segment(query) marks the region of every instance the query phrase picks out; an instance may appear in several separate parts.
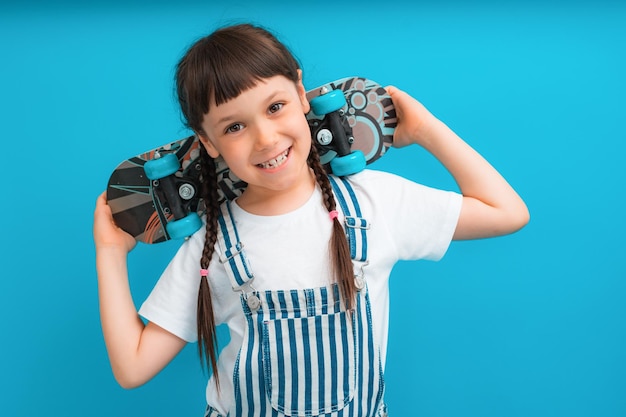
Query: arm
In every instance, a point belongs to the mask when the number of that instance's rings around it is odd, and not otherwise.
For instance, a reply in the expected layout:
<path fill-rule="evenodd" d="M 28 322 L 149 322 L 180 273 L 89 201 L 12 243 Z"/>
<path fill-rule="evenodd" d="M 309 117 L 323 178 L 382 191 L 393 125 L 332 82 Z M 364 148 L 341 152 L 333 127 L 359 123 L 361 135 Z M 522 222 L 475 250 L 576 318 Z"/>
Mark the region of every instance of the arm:
<path fill-rule="evenodd" d="M 127 389 L 141 385 L 149 380 L 168 364 L 185 345 L 185 341 L 152 323 L 144 325 L 138 314 L 131 295 L 128 279 L 127 264 L 127 255 L 135 246 L 135 239 L 120 229 L 114 224 L 110 208 L 106 203 L 105 195 L 101 194 L 97 201 L 94 217 L 94 238 L 96 249 L 96 265 L 97 269 L 101 322 L 106 346 L 114 375 L 119 384 Z"/>
<path fill-rule="evenodd" d="M 529 220 L 529 213 L 525 203 L 501 175 L 486 160 L 459 137 L 448 127 L 434 116 L 420 103 L 404 92 L 392 86 L 387 88 L 396 109 L 398 117 L 398 126 L 394 135 L 394 147 L 401 147 L 413 144 L 419 144 L 435 156 L 453 176 L 463 195 L 463 203 L 457 227 L 454 236 L 455 240 L 491 237 L 512 233 L 526 225 Z"/>

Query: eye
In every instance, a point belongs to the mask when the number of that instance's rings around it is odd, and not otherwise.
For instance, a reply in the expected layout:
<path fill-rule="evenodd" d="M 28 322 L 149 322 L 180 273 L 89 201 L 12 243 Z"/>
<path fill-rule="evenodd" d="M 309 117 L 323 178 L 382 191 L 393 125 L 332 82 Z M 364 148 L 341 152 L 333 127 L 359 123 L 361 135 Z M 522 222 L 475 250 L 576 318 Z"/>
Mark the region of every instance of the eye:
<path fill-rule="evenodd" d="M 279 102 L 271 105 L 268 110 L 269 110 L 270 113 L 275 113 L 282 109 L 285 103 Z"/>
<path fill-rule="evenodd" d="M 240 123 L 236 123 L 234 124 L 229 126 L 225 129 L 225 133 L 235 133 L 240 131 L 243 129 L 243 125 Z"/>

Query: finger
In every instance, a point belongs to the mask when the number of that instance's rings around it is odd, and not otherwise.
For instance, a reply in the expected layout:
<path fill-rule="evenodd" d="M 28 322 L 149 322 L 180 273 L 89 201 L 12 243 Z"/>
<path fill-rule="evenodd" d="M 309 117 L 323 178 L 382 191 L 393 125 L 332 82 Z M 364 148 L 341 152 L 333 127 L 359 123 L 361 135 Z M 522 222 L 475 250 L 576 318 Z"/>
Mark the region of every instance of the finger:
<path fill-rule="evenodd" d="M 388 94 L 392 95 L 397 89 L 396 87 L 392 85 L 387 85 L 389 86 L 384 87 Z"/>
<path fill-rule="evenodd" d="M 94 216 L 97 218 L 101 217 L 108 218 L 112 218 L 112 214 L 111 209 L 106 200 L 106 191 L 98 196 L 96 202 L 96 206 L 94 212 Z"/>
<path fill-rule="evenodd" d="M 96 202 L 96 206 L 100 206 L 101 205 L 106 204 L 106 191 L 104 191 L 97 197 Z"/>

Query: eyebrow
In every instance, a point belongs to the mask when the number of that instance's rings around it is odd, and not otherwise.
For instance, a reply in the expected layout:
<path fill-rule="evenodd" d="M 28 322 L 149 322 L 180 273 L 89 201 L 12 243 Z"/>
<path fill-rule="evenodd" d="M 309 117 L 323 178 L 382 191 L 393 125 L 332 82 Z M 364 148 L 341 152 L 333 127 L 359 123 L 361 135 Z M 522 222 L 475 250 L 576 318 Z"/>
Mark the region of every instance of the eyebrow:
<path fill-rule="evenodd" d="M 236 117 L 231 115 L 228 115 L 224 117 L 215 122 L 216 127 L 217 126 L 231 121 L 236 120 Z"/>

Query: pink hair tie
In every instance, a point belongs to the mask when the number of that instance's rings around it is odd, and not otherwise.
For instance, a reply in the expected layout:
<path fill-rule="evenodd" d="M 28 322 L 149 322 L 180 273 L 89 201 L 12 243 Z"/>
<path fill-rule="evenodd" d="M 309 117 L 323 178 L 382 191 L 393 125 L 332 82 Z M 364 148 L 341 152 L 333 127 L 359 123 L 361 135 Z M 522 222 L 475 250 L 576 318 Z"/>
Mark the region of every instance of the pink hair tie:
<path fill-rule="evenodd" d="M 333 210 L 329 212 L 329 216 L 331 220 L 335 220 L 338 216 L 338 212 L 337 210 Z"/>
<path fill-rule="evenodd" d="M 200 272 L 201 277 L 208 277 L 208 272 L 210 272 L 206 269 L 201 269 Z"/>

